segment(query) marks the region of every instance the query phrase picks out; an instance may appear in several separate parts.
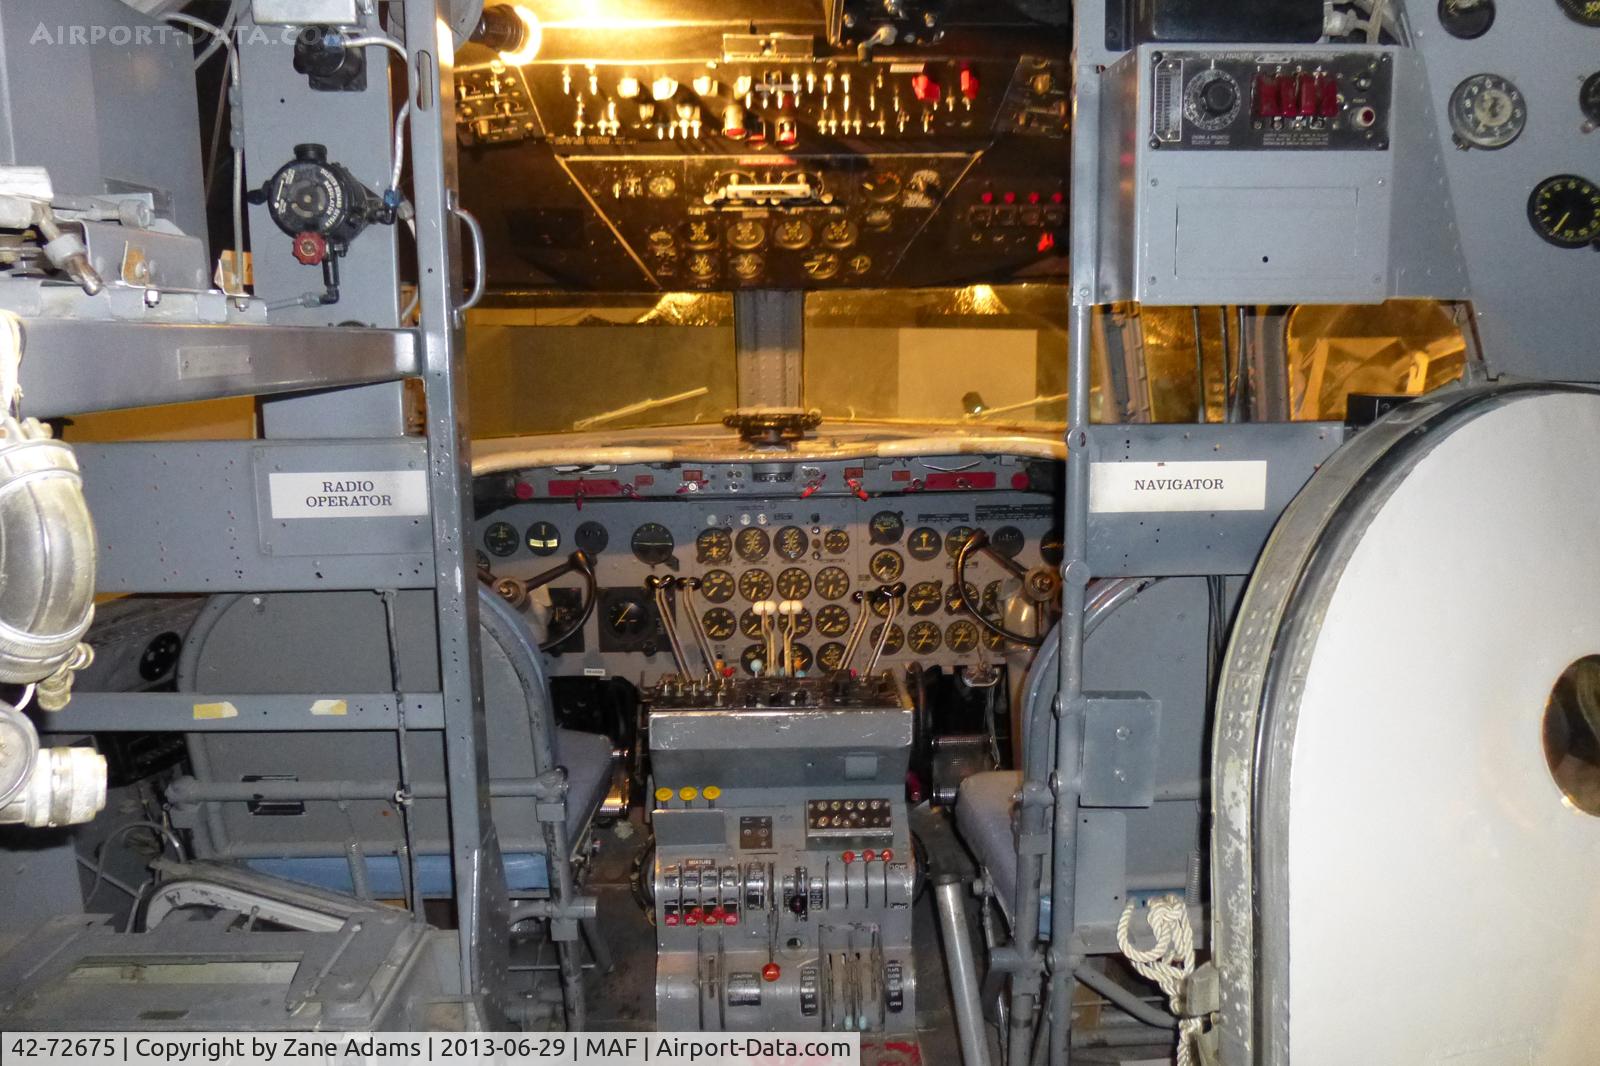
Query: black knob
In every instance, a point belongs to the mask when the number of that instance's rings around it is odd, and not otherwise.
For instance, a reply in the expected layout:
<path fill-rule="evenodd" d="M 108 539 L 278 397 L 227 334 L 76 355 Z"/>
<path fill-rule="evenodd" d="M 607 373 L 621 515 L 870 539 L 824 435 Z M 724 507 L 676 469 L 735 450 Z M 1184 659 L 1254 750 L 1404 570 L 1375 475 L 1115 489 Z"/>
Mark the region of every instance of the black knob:
<path fill-rule="evenodd" d="M 808 908 L 808 902 L 807 897 L 803 894 L 797 894 L 790 897 L 788 904 L 788 908 L 797 916 L 804 915 Z"/>
<path fill-rule="evenodd" d="M 1238 100 L 1238 90 L 1234 83 L 1225 78 L 1217 78 L 1206 85 L 1202 92 L 1202 105 L 1209 114 L 1215 116 L 1226 115 L 1234 109 Z"/>

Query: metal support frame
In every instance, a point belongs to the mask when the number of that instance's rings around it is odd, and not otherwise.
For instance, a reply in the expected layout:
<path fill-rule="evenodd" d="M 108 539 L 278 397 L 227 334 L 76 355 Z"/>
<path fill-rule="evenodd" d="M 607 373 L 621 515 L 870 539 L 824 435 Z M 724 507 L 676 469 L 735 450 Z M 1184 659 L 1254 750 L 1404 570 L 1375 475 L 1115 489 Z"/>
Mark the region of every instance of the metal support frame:
<path fill-rule="evenodd" d="M 748 290 L 734 293 L 734 322 L 738 385 L 738 403 L 740 407 L 795 407 L 802 403 L 802 356 L 804 321 L 804 292 L 782 290 Z"/>
<path fill-rule="evenodd" d="M 462 537 L 471 524 L 470 459 L 465 417 L 463 317 L 458 313 L 463 278 L 455 216 L 458 211 L 453 72 L 455 41 L 437 0 L 403 0 L 412 93 L 409 127 L 416 223 L 420 320 L 429 447 L 428 466 L 446 750 L 446 776 L 451 795 L 450 823 L 463 993 L 483 996 L 487 1022 L 497 1024 L 502 1013 L 490 994 L 507 976 L 509 939 L 502 861 L 490 812 L 479 643 L 478 605 Z"/>

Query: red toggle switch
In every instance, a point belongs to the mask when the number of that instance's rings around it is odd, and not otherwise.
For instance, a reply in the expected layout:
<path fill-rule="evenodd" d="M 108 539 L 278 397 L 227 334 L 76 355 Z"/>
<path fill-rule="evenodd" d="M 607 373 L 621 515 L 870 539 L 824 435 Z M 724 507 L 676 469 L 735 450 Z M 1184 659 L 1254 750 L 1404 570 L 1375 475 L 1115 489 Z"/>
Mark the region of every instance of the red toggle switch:
<path fill-rule="evenodd" d="M 708 926 L 713 926 L 721 924 L 723 914 L 720 907 L 704 915 L 704 924 Z"/>
<path fill-rule="evenodd" d="M 1319 95 L 1319 116 L 1325 118 L 1335 118 L 1340 113 L 1339 90 L 1337 78 L 1331 75 L 1318 75 Z"/>
<path fill-rule="evenodd" d="M 683 917 L 683 924 L 690 926 L 695 926 L 699 924 L 700 919 L 695 909 L 691 908 L 686 911 Z"/>
<path fill-rule="evenodd" d="M 1258 118 L 1276 118 L 1281 114 L 1277 84 L 1275 79 L 1266 75 L 1257 75 L 1255 82 L 1255 113 Z"/>
<path fill-rule="evenodd" d="M 926 72 L 915 74 L 911 79 L 911 85 L 913 93 L 917 100 L 924 103 L 937 104 L 941 98 L 942 92 L 939 83 Z"/>
<path fill-rule="evenodd" d="M 1295 117 L 1298 113 L 1298 96 L 1296 91 L 1295 80 L 1292 75 L 1282 75 L 1277 78 L 1277 93 L 1280 112 L 1281 117 Z"/>
<path fill-rule="evenodd" d="M 964 67 L 959 73 L 959 87 L 964 98 L 968 100 L 976 100 L 979 95 L 980 84 L 976 73 L 970 68 Z"/>
<path fill-rule="evenodd" d="M 869 494 L 862 485 L 860 480 L 856 478 L 849 478 L 846 483 L 858 498 L 865 501 L 870 498 Z"/>
<path fill-rule="evenodd" d="M 1318 107 L 1318 95 L 1315 77 L 1309 74 L 1303 73 L 1298 76 L 1297 82 L 1299 95 L 1298 110 L 1299 115 L 1307 117 L 1316 116 Z"/>

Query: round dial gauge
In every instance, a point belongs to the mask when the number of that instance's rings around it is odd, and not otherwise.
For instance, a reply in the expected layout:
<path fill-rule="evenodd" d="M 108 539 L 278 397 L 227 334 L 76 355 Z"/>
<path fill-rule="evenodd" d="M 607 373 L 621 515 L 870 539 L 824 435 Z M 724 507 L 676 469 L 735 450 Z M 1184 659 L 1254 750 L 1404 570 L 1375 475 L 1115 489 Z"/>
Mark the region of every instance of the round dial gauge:
<path fill-rule="evenodd" d="M 740 632 L 752 639 L 761 639 L 763 634 L 762 616 L 758 615 L 753 609 L 747 608 L 739 616 L 738 624 Z"/>
<path fill-rule="evenodd" d="M 1586 78 L 1580 90 L 1580 109 L 1592 127 L 1600 127 L 1600 70 Z"/>
<path fill-rule="evenodd" d="M 785 526 L 778 530 L 773 542 L 779 555 L 791 561 L 797 560 L 804 556 L 809 545 L 809 540 L 804 530 L 795 526 Z"/>
<path fill-rule="evenodd" d="M 863 222 L 869 230 L 878 231 L 888 230 L 892 226 L 894 218 L 893 212 L 889 209 L 884 207 L 879 207 L 870 210 L 864 215 Z"/>
<path fill-rule="evenodd" d="M 803 219 L 791 218 L 780 221 L 773 233 L 773 241 L 779 247 L 791 251 L 803 249 L 811 243 L 814 235 L 814 229 L 811 224 Z"/>
<path fill-rule="evenodd" d="M 791 654 L 791 668 L 799 674 L 804 674 L 810 670 L 814 660 L 813 654 L 808 646 L 796 642 L 792 647 Z"/>
<path fill-rule="evenodd" d="M 520 540 L 517 530 L 509 523 L 503 521 L 494 523 L 487 527 L 484 533 L 484 543 L 489 552 L 500 557 L 507 557 L 514 554 L 520 545 Z"/>
<path fill-rule="evenodd" d="M 1551 177 L 1540 183 L 1529 197 L 1528 216 L 1535 230 L 1543 239 L 1559 247 L 1573 249 L 1580 248 L 1600 240 L 1600 187 L 1583 177 L 1568 174 Z"/>
<path fill-rule="evenodd" d="M 685 223 L 683 227 L 683 238 L 688 247 L 697 250 L 706 250 L 716 247 L 718 240 L 717 229 L 713 222 L 707 219 L 694 219 Z"/>
<path fill-rule="evenodd" d="M 770 548 L 770 540 L 765 530 L 757 527 L 748 527 L 740 530 L 733 540 L 738 556 L 748 562 L 758 562 L 765 558 Z"/>
<path fill-rule="evenodd" d="M 829 671 L 837 671 L 843 663 L 844 645 L 836 641 L 823 644 L 817 653 L 817 661 L 825 669 Z"/>
<path fill-rule="evenodd" d="M 703 626 L 708 638 L 717 641 L 724 641 L 732 637 L 736 630 L 737 622 L 732 612 L 725 608 L 715 607 L 705 612 L 703 619 Z"/>
<path fill-rule="evenodd" d="M 1593 27 L 1600 27 L 1600 0 L 1556 0 L 1560 7 L 1568 16 L 1583 25 Z"/>
<path fill-rule="evenodd" d="M 921 616 L 935 613 L 943 601 L 943 591 L 940 581 L 923 581 L 912 585 L 908 591 L 907 606 L 910 614 Z"/>
<path fill-rule="evenodd" d="M 740 595 L 750 602 L 762 601 L 771 597 L 774 589 L 774 580 L 767 571 L 759 569 L 746 570 L 738 579 L 738 588 Z"/>
<path fill-rule="evenodd" d="M 1438 0 L 1438 18 L 1444 29 L 1453 36 L 1461 39 L 1470 40 L 1483 36 L 1492 26 L 1495 20 L 1496 12 L 1494 0 Z"/>
<path fill-rule="evenodd" d="M 875 203 L 883 204 L 890 203 L 898 197 L 902 189 L 902 180 L 895 172 L 881 171 L 870 174 L 862 180 L 861 191 L 866 198 Z"/>
<path fill-rule="evenodd" d="M 842 265 L 839 256 L 832 252 L 819 252 L 808 254 L 801 264 L 806 275 L 816 280 L 828 280 L 837 275 Z"/>
<path fill-rule="evenodd" d="M 824 568 L 816 574 L 814 584 L 817 594 L 825 600 L 838 600 L 848 593 L 850 583 L 848 575 L 841 567 L 832 566 Z"/>
<path fill-rule="evenodd" d="M 649 613 L 641 603 L 630 600 L 622 600 L 611 605 L 606 614 L 606 622 L 611 632 L 618 637 L 633 638 L 642 635 L 647 629 L 649 622 Z"/>
<path fill-rule="evenodd" d="M 938 650 L 942 641 L 942 635 L 939 627 L 936 623 L 925 620 L 914 624 L 907 633 L 908 644 L 912 651 L 921 654 L 930 654 Z"/>
<path fill-rule="evenodd" d="M 603 524 L 593 521 L 587 521 L 580 524 L 574 532 L 574 542 L 576 547 L 592 555 L 596 555 L 604 551 L 609 544 L 609 533 Z"/>
<path fill-rule="evenodd" d="M 888 636 L 883 648 L 883 655 L 892 655 L 898 653 L 904 646 L 904 632 L 899 624 L 890 622 Z M 875 650 L 884 629 L 885 623 L 877 623 L 869 633 L 870 647 Z"/>
<path fill-rule="evenodd" d="M 747 674 L 756 674 L 758 667 L 764 667 L 765 647 L 760 644 L 751 644 L 744 649 L 740 656 L 740 663 Z"/>
<path fill-rule="evenodd" d="M 760 255 L 749 252 L 744 252 L 733 256 L 729 261 L 730 267 L 735 277 L 742 281 L 751 281 L 760 277 L 764 269 L 764 260 Z"/>
<path fill-rule="evenodd" d="M 530 550 L 537 556 L 549 556 L 559 550 L 561 542 L 559 531 L 552 523 L 540 520 L 530 525 L 526 532 L 526 541 Z"/>
<path fill-rule="evenodd" d="M 945 547 L 947 553 L 951 559 L 955 559 L 973 533 L 973 528 L 965 526 L 958 526 L 953 528 L 946 534 Z"/>
<path fill-rule="evenodd" d="M 714 257 L 704 252 L 692 254 L 688 261 L 688 269 L 692 278 L 698 281 L 708 281 L 716 277 L 719 269 L 717 261 Z"/>
<path fill-rule="evenodd" d="M 840 637 L 849 631 L 852 621 L 850 613 L 840 604 L 828 604 L 821 607 L 816 614 L 815 622 L 818 634 L 828 637 Z"/>
<path fill-rule="evenodd" d="M 758 248 L 764 243 L 766 235 L 764 226 L 758 221 L 751 219 L 741 219 L 731 223 L 726 232 L 726 238 L 729 245 L 737 249 L 750 250 Z"/>
<path fill-rule="evenodd" d="M 812 616 L 808 610 L 803 609 L 794 615 L 794 638 L 800 638 L 809 634 L 812 628 L 813 622 Z M 777 619 L 777 630 L 780 640 L 788 633 L 788 622 L 781 614 Z"/>
<path fill-rule="evenodd" d="M 1042 560 L 1050 566 L 1059 566 L 1064 558 L 1064 540 L 1060 530 L 1050 530 L 1042 537 L 1039 548 Z"/>
<path fill-rule="evenodd" d="M 1494 74 L 1484 73 L 1464 79 L 1453 92 L 1449 104 L 1449 116 L 1457 145 L 1464 148 L 1475 147 L 1490 150 L 1504 148 L 1516 140 L 1524 130 L 1528 116 L 1526 102 L 1517 87 L 1506 79 Z"/>
<path fill-rule="evenodd" d="M 850 535 L 843 529 L 831 529 L 823 536 L 823 547 L 829 553 L 835 555 L 843 554 L 850 548 Z"/>
<path fill-rule="evenodd" d="M 931 527 L 922 526 L 912 530 L 906 541 L 907 551 L 915 559 L 926 561 L 937 556 L 942 545 L 942 539 L 939 533 Z"/>
<path fill-rule="evenodd" d="M 967 582 L 963 588 L 959 588 L 953 584 L 946 593 L 945 601 L 947 613 L 952 614 L 962 613 L 965 602 L 980 603 L 979 589 L 971 582 Z"/>
<path fill-rule="evenodd" d="M 891 511 L 880 511 L 872 516 L 869 523 L 870 540 L 873 544 L 888 545 L 898 543 L 904 533 L 904 520 L 899 513 Z"/>
<path fill-rule="evenodd" d="M 732 599 L 735 592 L 735 582 L 731 573 L 723 569 L 711 569 L 702 576 L 701 594 L 710 603 L 725 603 Z"/>
<path fill-rule="evenodd" d="M 872 597 L 867 601 L 872 613 L 880 617 L 885 618 L 889 617 L 892 601 L 885 597 Z"/>
<path fill-rule="evenodd" d="M 1025 545 L 1025 538 L 1020 529 L 1014 526 L 1007 525 L 996 529 L 990 537 L 990 542 L 996 551 L 1008 558 L 1015 559 L 1020 553 Z"/>
<path fill-rule="evenodd" d="M 858 236 L 858 228 L 854 222 L 843 218 L 830 221 L 823 228 L 821 232 L 822 241 L 830 247 L 840 249 L 848 248 L 855 244 Z"/>
<path fill-rule="evenodd" d="M 702 563 L 725 563 L 731 559 L 733 547 L 731 530 L 722 528 L 709 528 L 700 532 L 695 539 L 697 559 Z"/>
<path fill-rule="evenodd" d="M 964 653 L 975 650 L 979 642 L 979 633 L 977 624 L 965 618 L 949 623 L 945 632 L 945 639 L 948 646 L 952 651 Z"/>
<path fill-rule="evenodd" d="M 1002 583 L 999 579 L 990 582 L 984 587 L 980 602 L 980 613 L 991 620 L 998 619 L 1002 611 Z"/>
<path fill-rule="evenodd" d="M 896 550 L 884 548 L 873 554 L 869 562 L 869 571 L 876 580 L 886 583 L 897 580 L 904 571 L 904 560 Z"/>
<path fill-rule="evenodd" d="M 676 180 L 670 175 L 664 174 L 654 174 L 647 180 L 647 191 L 652 198 L 665 199 L 670 197 L 675 193 L 677 186 Z"/>
<path fill-rule="evenodd" d="M 672 557 L 675 542 L 669 530 L 659 523 L 650 522 L 639 526 L 632 535 L 631 546 L 633 553 L 640 561 L 650 565 L 657 565 L 665 562 Z"/>
<path fill-rule="evenodd" d="M 872 268 L 872 260 L 870 256 L 865 254 L 859 254 L 851 257 L 847 265 L 850 272 L 856 275 L 862 275 L 867 273 Z"/>
<path fill-rule="evenodd" d="M 802 568 L 792 567 L 781 571 L 776 580 L 776 589 L 782 599 L 802 600 L 810 594 L 812 581 L 809 574 Z"/>

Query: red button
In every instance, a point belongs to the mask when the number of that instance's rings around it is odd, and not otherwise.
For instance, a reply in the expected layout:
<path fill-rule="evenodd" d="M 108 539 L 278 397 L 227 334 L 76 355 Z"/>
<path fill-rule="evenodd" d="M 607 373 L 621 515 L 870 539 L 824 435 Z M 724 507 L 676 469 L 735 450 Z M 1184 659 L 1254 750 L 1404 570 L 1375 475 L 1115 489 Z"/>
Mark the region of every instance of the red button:
<path fill-rule="evenodd" d="M 847 864 L 850 864 L 854 862 L 856 857 L 855 852 L 846 850 L 848 851 L 843 852 L 841 857 L 843 862 Z"/>
<path fill-rule="evenodd" d="M 723 919 L 723 924 L 727 926 L 735 926 L 739 924 L 739 920 L 736 914 L 728 914 Z"/>
<path fill-rule="evenodd" d="M 994 195 L 992 191 L 985 190 L 980 196 L 980 201 L 984 204 L 992 204 L 994 200 Z"/>
<path fill-rule="evenodd" d="M 1003 194 L 1003 202 L 1008 205 L 1016 203 L 1017 198 L 1017 194 L 1011 190 Z"/>
<path fill-rule="evenodd" d="M 938 82 L 925 73 L 918 73 L 911 78 L 911 87 L 917 100 L 924 103 L 936 103 L 940 100 L 942 92 Z"/>
<path fill-rule="evenodd" d="M 515 486 L 515 494 L 518 499 L 523 500 L 532 499 L 535 491 L 533 485 L 524 481 L 518 481 Z"/>
<path fill-rule="evenodd" d="M 679 917 L 675 914 L 665 916 L 664 920 L 664 924 L 668 926 L 677 926 L 679 923 Z"/>
<path fill-rule="evenodd" d="M 704 924 L 708 926 L 714 926 L 721 923 L 721 916 L 718 912 L 714 911 L 705 915 L 704 920 Z"/>
<path fill-rule="evenodd" d="M 959 78 L 960 90 L 963 96 L 968 100 L 975 100 L 979 94 L 979 80 L 976 74 L 969 68 L 963 68 L 960 72 Z"/>
<path fill-rule="evenodd" d="M 874 850 L 869 849 L 864 852 L 863 859 L 867 862 L 872 862 L 876 860 L 877 854 Z"/>
<path fill-rule="evenodd" d="M 699 924 L 699 919 L 696 913 L 692 909 L 683 916 L 683 924 L 690 926 L 695 926 Z"/>
<path fill-rule="evenodd" d="M 893 860 L 893 852 L 889 849 L 884 849 L 880 854 L 880 858 L 885 864 Z"/>
<path fill-rule="evenodd" d="M 781 974 L 781 970 L 778 964 L 774 962 L 770 962 L 763 967 L 761 972 L 764 980 L 770 983 L 778 980 Z"/>

